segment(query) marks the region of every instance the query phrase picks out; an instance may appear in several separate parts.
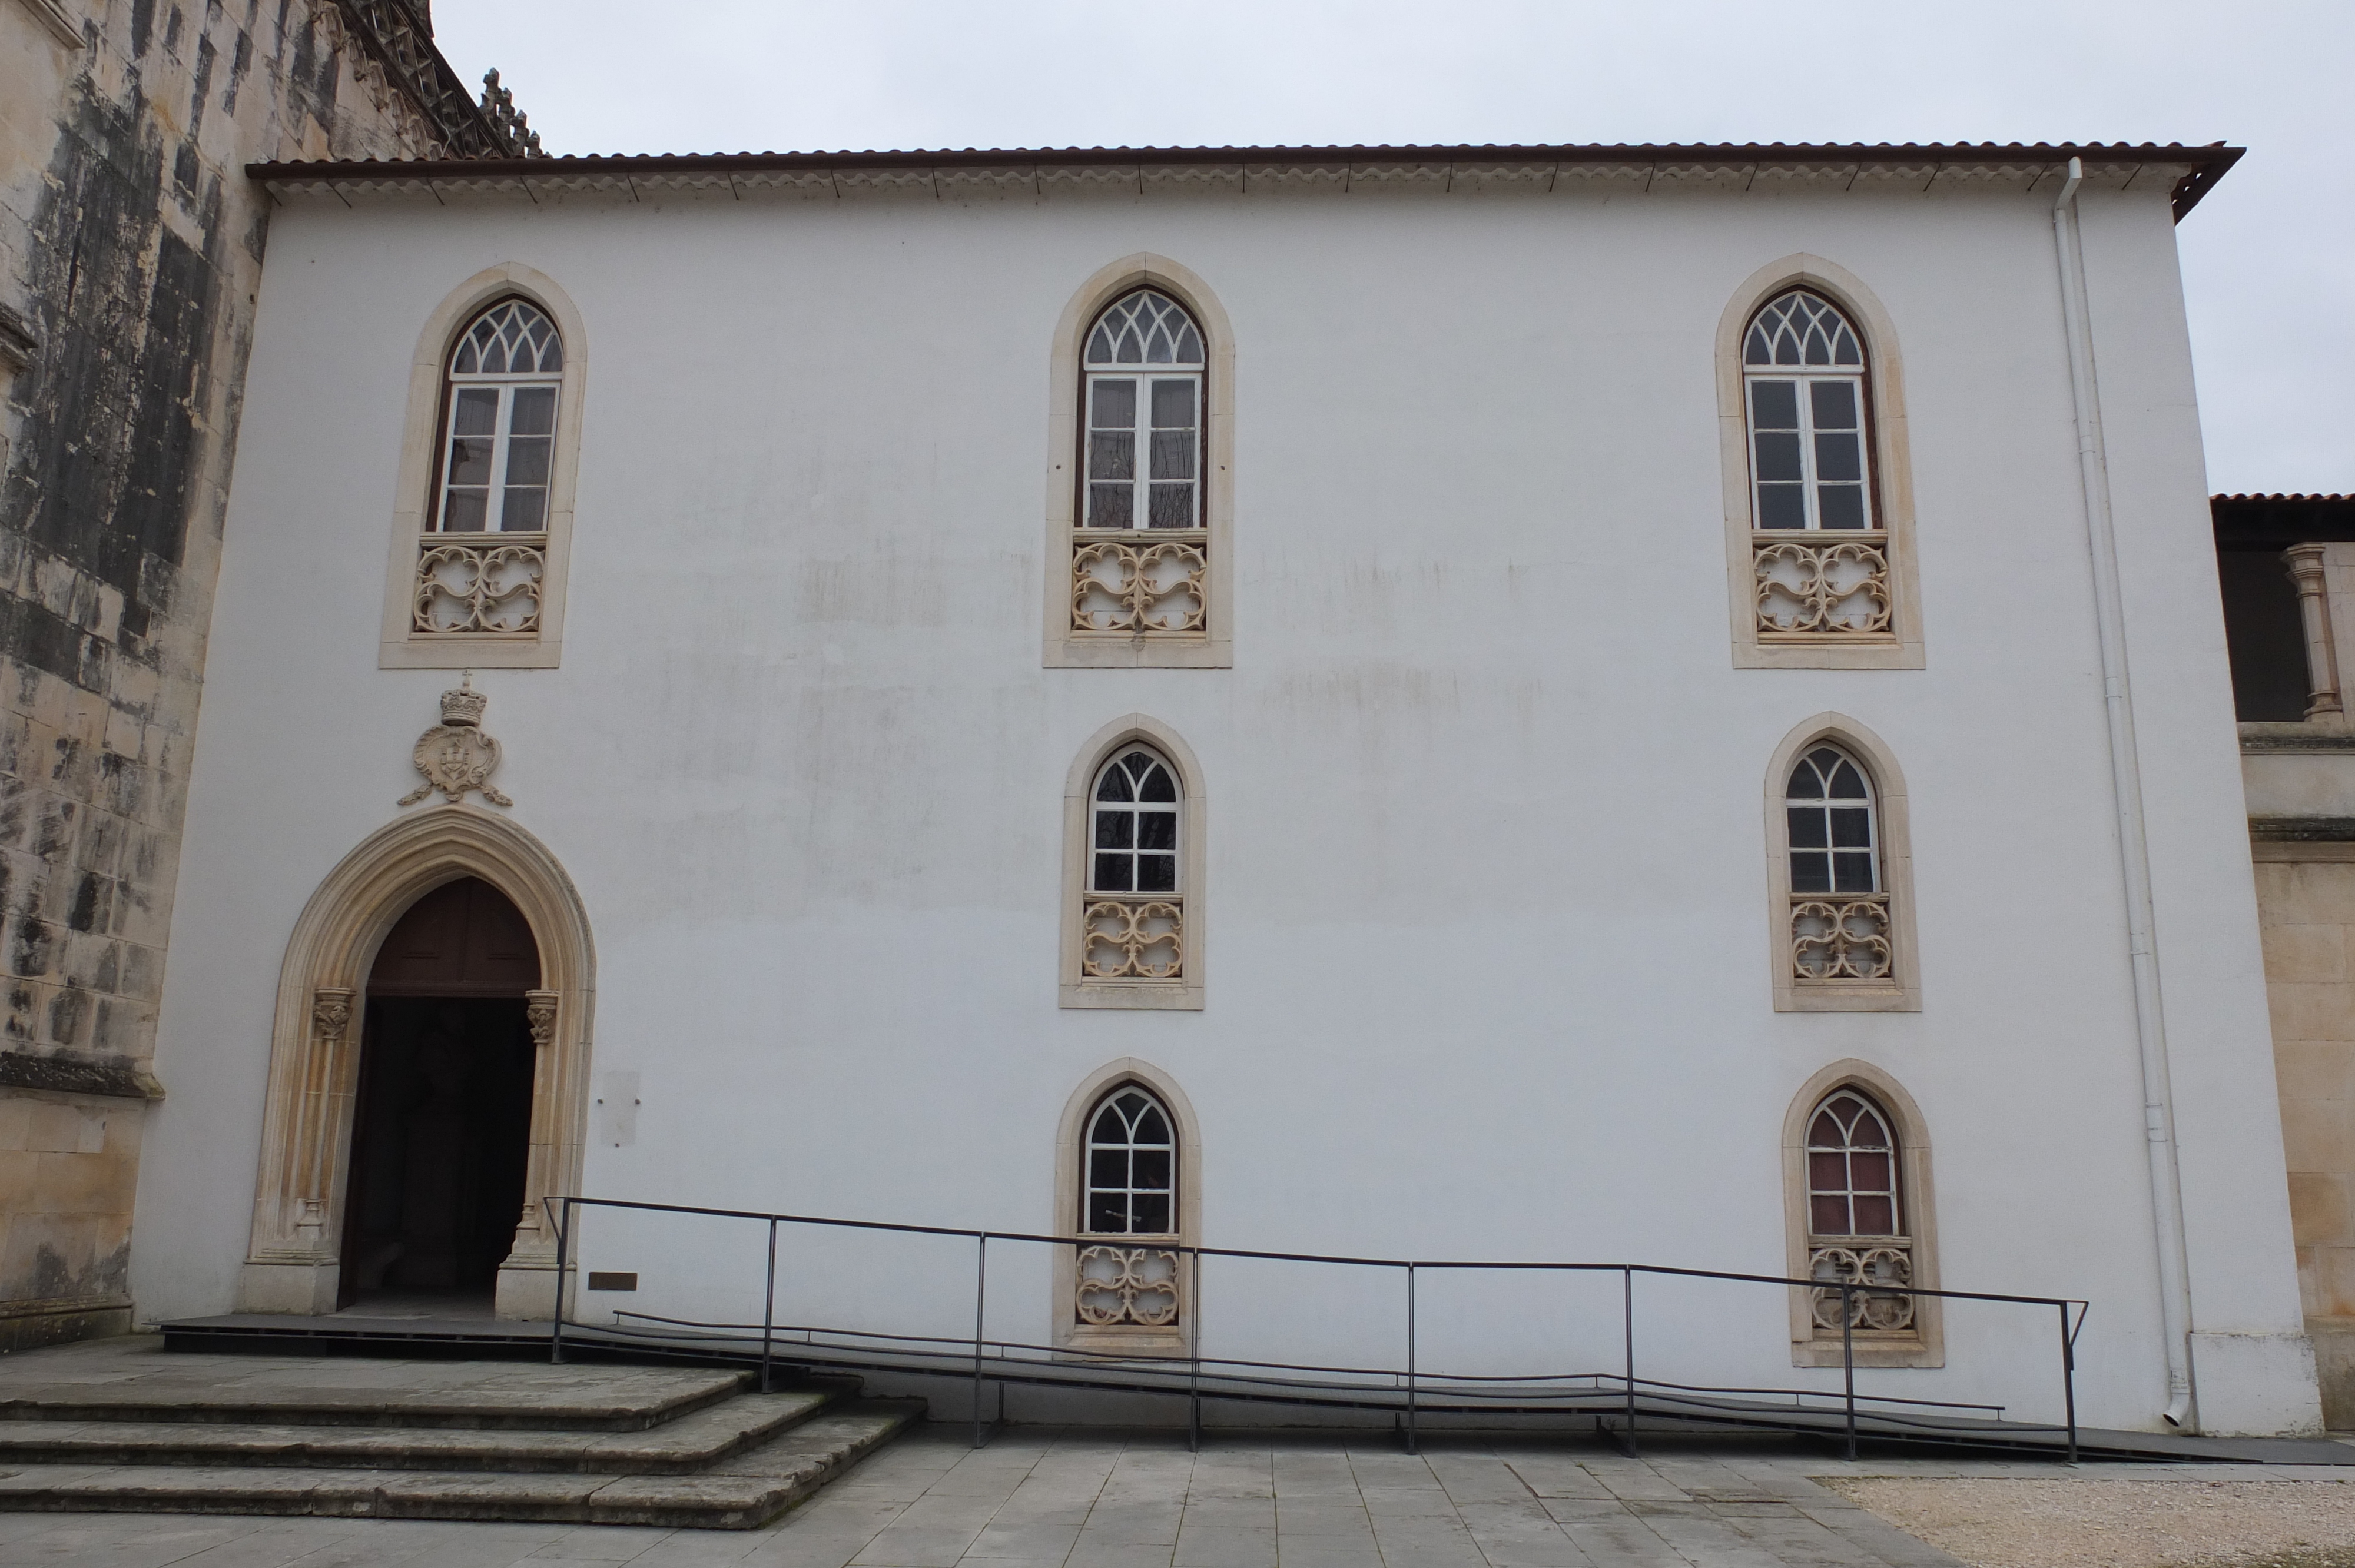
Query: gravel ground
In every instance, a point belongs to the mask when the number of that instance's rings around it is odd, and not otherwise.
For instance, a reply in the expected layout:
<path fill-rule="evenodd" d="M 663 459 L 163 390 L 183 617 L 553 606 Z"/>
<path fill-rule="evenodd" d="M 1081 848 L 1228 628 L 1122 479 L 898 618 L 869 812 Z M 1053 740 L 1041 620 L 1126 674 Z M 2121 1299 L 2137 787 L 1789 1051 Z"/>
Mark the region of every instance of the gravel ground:
<path fill-rule="evenodd" d="M 1826 1478 L 1819 1482 L 1900 1528 L 1978 1568 L 2355 1568 L 2355 1482 L 2330 1480 L 2072 1479 Z"/>

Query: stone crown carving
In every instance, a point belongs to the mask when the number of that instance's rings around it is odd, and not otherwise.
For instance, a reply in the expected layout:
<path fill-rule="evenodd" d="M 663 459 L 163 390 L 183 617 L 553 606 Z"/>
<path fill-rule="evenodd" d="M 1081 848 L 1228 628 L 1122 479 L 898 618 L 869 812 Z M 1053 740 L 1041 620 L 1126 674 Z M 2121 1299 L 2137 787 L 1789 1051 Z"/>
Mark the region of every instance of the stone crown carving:
<path fill-rule="evenodd" d="M 442 724 L 424 732 L 412 752 L 412 762 L 425 781 L 397 802 L 402 808 L 415 804 L 438 790 L 450 801 L 456 804 L 469 792 L 477 792 L 490 804 L 507 808 L 514 802 L 488 781 L 502 759 L 499 743 L 480 727 L 488 695 L 472 691 L 470 671 L 462 680 L 462 686 L 441 694 Z"/>
<path fill-rule="evenodd" d="M 462 688 L 444 692 L 440 700 L 443 726 L 473 727 L 479 726 L 487 705 L 487 695 L 471 691 L 470 675 Z"/>

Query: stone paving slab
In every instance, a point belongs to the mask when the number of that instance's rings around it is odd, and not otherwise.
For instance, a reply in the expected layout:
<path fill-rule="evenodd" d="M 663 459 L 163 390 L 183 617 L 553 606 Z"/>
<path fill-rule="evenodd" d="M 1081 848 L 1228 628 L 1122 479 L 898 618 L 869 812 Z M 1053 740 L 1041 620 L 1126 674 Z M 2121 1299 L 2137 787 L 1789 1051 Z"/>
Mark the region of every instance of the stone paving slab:
<path fill-rule="evenodd" d="M 2007 1459 L 1870 1458 L 1849 1464 L 1782 1443 L 1659 1444 L 1635 1459 L 1577 1441 L 1427 1439 L 1419 1457 L 1370 1436 L 1216 1435 L 1194 1456 L 1176 1434 L 1013 1427 L 975 1453 L 965 1426 L 926 1426 L 878 1451 L 770 1525 L 741 1531 L 318 1518 L 259 1520 L 0 1514 L 0 1562 L 14 1568 L 522 1568 L 625 1563 L 635 1568 L 1962 1568 L 1957 1562 L 1819 1484 L 1824 1478 L 1882 1476 L 2032 1478 L 2049 1481 L 2260 1479 L 2289 1485 L 2349 1485 L 2346 1469 L 2272 1466 L 2059 1465 Z M 755 1451 L 781 1476 L 809 1439 L 811 1422 Z"/>
<path fill-rule="evenodd" d="M 641 1473 L 699 1469 L 810 1417 L 837 1396 L 827 1393 L 749 1393 L 699 1409 L 649 1431 L 454 1429 L 401 1426 L 252 1425 L 216 1422 L 67 1421 L 53 1419 L 0 1421 L 0 1466 L 42 1464 L 317 1467 L 415 1469 L 488 1469 L 513 1472 Z"/>
<path fill-rule="evenodd" d="M 179 1422 L 346 1425 L 427 1425 L 479 1429 L 552 1429 L 644 1431 L 717 1402 L 751 1384 L 753 1375 L 742 1371 L 372 1358 L 214 1355 L 163 1351 L 161 1337 L 150 1335 L 87 1341 L 0 1357 L 0 1420 Z"/>

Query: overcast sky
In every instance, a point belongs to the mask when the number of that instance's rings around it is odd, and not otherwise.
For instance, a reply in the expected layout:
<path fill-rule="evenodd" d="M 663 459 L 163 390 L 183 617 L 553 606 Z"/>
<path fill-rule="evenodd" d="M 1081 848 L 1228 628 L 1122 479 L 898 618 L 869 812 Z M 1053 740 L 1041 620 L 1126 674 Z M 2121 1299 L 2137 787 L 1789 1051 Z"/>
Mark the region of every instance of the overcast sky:
<path fill-rule="evenodd" d="M 1769 5 L 1757 0 L 1195 0 L 1185 5 L 1051 0 L 434 0 L 440 47 L 470 80 L 496 65 L 551 153 L 1282 143 L 2037 140 L 2232 142 L 2250 153 L 2179 229 L 2212 491 L 2355 493 L 2355 4 L 2348 0 L 2001 0 Z"/>

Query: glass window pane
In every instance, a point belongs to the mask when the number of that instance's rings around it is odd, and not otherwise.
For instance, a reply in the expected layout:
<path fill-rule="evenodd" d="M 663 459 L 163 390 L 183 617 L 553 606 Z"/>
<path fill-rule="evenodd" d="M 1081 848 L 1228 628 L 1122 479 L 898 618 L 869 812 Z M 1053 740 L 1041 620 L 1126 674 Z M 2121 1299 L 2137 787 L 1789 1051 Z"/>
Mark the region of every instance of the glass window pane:
<path fill-rule="evenodd" d="M 1140 1189 L 1167 1191 L 1171 1185 L 1171 1153 L 1166 1149 L 1141 1149 L 1135 1153 L 1133 1186 Z"/>
<path fill-rule="evenodd" d="M 527 436 L 510 439 L 506 482 L 511 485 L 545 485 L 549 479 L 551 440 L 546 437 Z"/>
<path fill-rule="evenodd" d="M 1835 891 L 1845 893 L 1859 893 L 1875 891 L 1872 859 L 1870 854 L 1838 851 L 1833 854 L 1837 882 Z"/>
<path fill-rule="evenodd" d="M 1092 432 L 1089 440 L 1089 478 L 1096 481 L 1134 479 L 1136 439 L 1133 431 L 1126 430 Z"/>
<path fill-rule="evenodd" d="M 1135 425 L 1136 385 L 1134 380 L 1123 378 L 1100 379 L 1093 383 L 1091 425 L 1098 429 L 1133 429 Z"/>
<path fill-rule="evenodd" d="M 1134 485 L 1126 482 L 1090 484 L 1090 506 L 1088 526 L 1100 529 L 1129 529 L 1133 524 Z"/>
<path fill-rule="evenodd" d="M 1794 853 L 1790 857 L 1791 888 L 1796 893 L 1827 893 L 1832 891 L 1827 855 L 1821 852 Z"/>
<path fill-rule="evenodd" d="M 1135 1124 L 1135 1141 L 1143 1144 L 1167 1144 L 1173 1142 L 1167 1122 L 1158 1109 L 1148 1106 Z"/>
<path fill-rule="evenodd" d="M 1819 808 L 1794 807 L 1787 810 L 1791 846 L 1795 848 L 1819 849 L 1828 847 L 1827 829 L 1824 811 Z"/>
<path fill-rule="evenodd" d="M 1149 485 L 1150 500 L 1149 526 L 1157 529 L 1181 529 L 1193 527 L 1195 523 L 1194 485 L 1190 482 L 1156 482 Z"/>
<path fill-rule="evenodd" d="M 1821 526 L 1827 529 L 1860 529 L 1866 525 L 1862 486 L 1854 484 L 1823 485 L 1817 491 Z"/>
<path fill-rule="evenodd" d="M 1851 1156 L 1852 1181 L 1857 1191 L 1884 1192 L 1890 1191 L 1891 1162 L 1888 1154 L 1880 1152 L 1858 1152 Z"/>
<path fill-rule="evenodd" d="M 1752 383 L 1753 420 L 1755 428 L 1764 430 L 1796 430 L 1798 427 L 1796 384 L 1789 381 L 1758 380 Z"/>
<path fill-rule="evenodd" d="M 448 493 L 442 526 L 444 531 L 468 533 L 486 531 L 486 491 L 453 489 Z"/>
<path fill-rule="evenodd" d="M 496 432 L 499 393 L 494 388 L 460 389 L 453 405 L 452 428 L 453 434 L 488 436 Z"/>
<path fill-rule="evenodd" d="M 1802 800 L 1821 799 L 1824 793 L 1821 779 L 1811 758 L 1803 758 L 1794 768 L 1786 792 L 1788 798 Z"/>
<path fill-rule="evenodd" d="M 1858 426 L 1856 384 L 1849 381 L 1819 380 L 1810 385 L 1811 410 L 1815 428 L 1818 430 L 1855 429 Z"/>
<path fill-rule="evenodd" d="M 1870 842 L 1870 814 L 1864 808 L 1843 808 L 1832 809 L 1828 813 L 1831 820 L 1831 842 L 1835 847 L 1852 848 L 1869 847 Z"/>
<path fill-rule="evenodd" d="M 491 475 L 494 443 L 489 438 L 475 440 L 456 440 L 452 442 L 447 480 L 453 485 L 487 485 Z"/>
<path fill-rule="evenodd" d="M 1192 480 L 1196 474 L 1196 442 L 1192 430 L 1166 431 L 1156 430 L 1151 437 L 1150 477 L 1158 480 Z"/>
<path fill-rule="evenodd" d="M 1839 1124 L 1828 1110 L 1819 1112 L 1811 1127 L 1807 1140 L 1811 1145 L 1836 1148 L 1845 1143 L 1845 1136 Z"/>
<path fill-rule="evenodd" d="M 1809 1182 L 1811 1190 L 1821 1192 L 1844 1191 L 1847 1186 L 1845 1169 L 1846 1156 L 1837 1152 L 1811 1152 L 1808 1158 Z M 1838 1141 L 1836 1135 L 1832 1141 Z"/>
<path fill-rule="evenodd" d="M 1137 845 L 1140 849 L 1174 851 L 1176 837 L 1176 814 L 1171 812 L 1144 812 L 1139 814 Z"/>
<path fill-rule="evenodd" d="M 1130 878 L 1132 858 L 1124 853 L 1096 854 L 1092 890 L 1103 892 L 1132 892 Z"/>
<path fill-rule="evenodd" d="M 1124 802 L 1131 800 L 1131 789 L 1129 780 L 1124 771 L 1115 767 L 1105 770 L 1101 779 L 1095 797 L 1098 800 Z"/>
<path fill-rule="evenodd" d="M 1176 891 L 1174 855 L 1139 853 L 1136 857 L 1136 891 L 1142 893 Z"/>
<path fill-rule="evenodd" d="M 1861 775 L 1853 763 L 1834 754 L 1818 753 L 1836 765 L 1830 768 L 1829 795 L 1835 799 L 1861 800 L 1869 795 Z"/>
<path fill-rule="evenodd" d="M 514 392 L 509 425 L 510 434 L 542 436 L 552 435 L 556 396 L 556 388 L 540 387 L 517 387 Z"/>
<path fill-rule="evenodd" d="M 1135 818 L 1132 812 L 1114 810 L 1100 810 L 1096 816 L 1095 847 L 1102 849 L 1128 849 L 1135 846 L 1133 835 Z"/>
<path fill-rule="evenodd" d="M 1127 1201 L 1125 1193 L 1100 1193 L 1092 1195 L 1087 1229 L 1098 1234 L 1126 1234 Z"/>
<path fill-rule="evenodd" d="M 1127 1150 L 1121 1149 L 1097 1149 L 1091 1151 L 1090 1161 L 1090 1181 L 1092 1186 L 1102 1188 L 1124 1188 L 1127 1186 Z"/>
<path fill-rule="evenodd" d="M 504 493 L 500 529 L 508 532 L 537 532 L 545 528 L 547 491 L 543 488 L 509 486 Z"/>
<path fill-rule="evenodd" d="M 1152 425 L 1156 429 L 1191 429 L 1194 426 L 1194 390 L 1196 383 L 1189 379 L 1167 380 L 1157 379 L 1152 383 Z"/>
<path fill-rule="evenodd" d="M 1756 526 L 1763 530 L 1798 530 L 1806 527 L 1804 486 L 1797 483 L 1775 483 L 1759 485 L 1759 509 Z"/>
<path fill-rule="evenodd" d="M 1894 1213 L 1893 1205 L 1889 1198 L 1859 1195 L 1853 1200 L 1855 1234 L 1861 1235 L 1891 1235 L 1895 1234 Z"/>
<path fill-rule="evenodd" d="M 1850 1234 L 1848 1221 L 1847 1202 L 1843 1197 L 1819 1196 L 1812 1199 L 1810 1205 L 1810 1229 L 1814 1234 L 1828 1236 Z"/>
<path fill-rule="evenodd" d="M 1762 482 L 1797 481 L 1803 477 L 1800 440 L 1796 434 L 1760 431 L 1754 440 L 1757 476 Z"/>
<path fill-rule="evenodd" d="M 1135 1234 L 1168 1234 L 1171 1229 L 1169 1219 L 1171 1207 L 1169 1197 L 1160 1194 L 1139 1194 L 1132 1199 L 1133 1230 Z"/>
<path fill-rule="evenodd" d="M 1177 798 L 1174 783 L 1167 770 L 1156 763 L 1144 776 L 1138 791 L 1137 800 L 1146 802 L 1174 802 Z"/>
<path fill-rule="evenodd" d="M 1817 434 L 1814 444 L 1817 480 L 1828 482 L 1851 482 L 1860 480 L 1862 475 L 1859 440 L 1853 431 Z"/>

